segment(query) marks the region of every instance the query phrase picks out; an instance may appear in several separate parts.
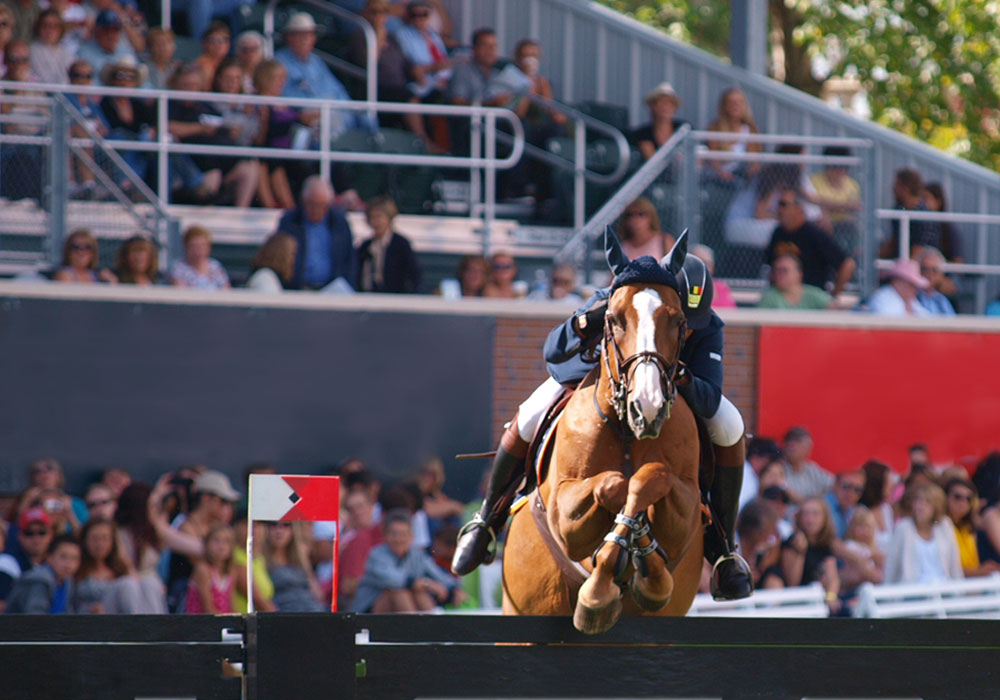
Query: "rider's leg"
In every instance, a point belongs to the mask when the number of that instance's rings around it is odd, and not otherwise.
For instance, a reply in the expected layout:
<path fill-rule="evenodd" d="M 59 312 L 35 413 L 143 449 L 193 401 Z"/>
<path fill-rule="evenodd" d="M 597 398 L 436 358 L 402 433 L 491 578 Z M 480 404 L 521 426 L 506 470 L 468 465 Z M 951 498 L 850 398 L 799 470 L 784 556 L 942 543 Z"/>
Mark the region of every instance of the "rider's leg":
<path fill-rule="evenodd" d="M 724 395 L 716 414 L 709 419 L 708 428 L 713 444 L 716 465 L 713 482 L 709 492 L 715 522 L 706 528 L 704 541 L 706 558 L 713 567 L 711 582 L 712 594 L 717 599 L 736 599 L 748 597 L 752 592 L 752 582 L 749 568 L 746 563 L 735 551 L 734 532 L 742 483 L 745 457 L 744 424 L 740 413 Z"/>
<path fill-rule="evenodd" d="M 521 404 L 515 417 L 504 431 L 494 461 L 483 504 L 474 518 L 461 529 L 452 563 L 452 571 L 458 575 L 468 574 L 482 563 L 492 561 L 495 551 L 490 549 L 506 521 L 510 503 L 505 496 L 514 482 L 520 480 L 524 473 L 526 452 L 539 421 L 546 410 L 562 390 L 562 385 L 549 377 Z"/>

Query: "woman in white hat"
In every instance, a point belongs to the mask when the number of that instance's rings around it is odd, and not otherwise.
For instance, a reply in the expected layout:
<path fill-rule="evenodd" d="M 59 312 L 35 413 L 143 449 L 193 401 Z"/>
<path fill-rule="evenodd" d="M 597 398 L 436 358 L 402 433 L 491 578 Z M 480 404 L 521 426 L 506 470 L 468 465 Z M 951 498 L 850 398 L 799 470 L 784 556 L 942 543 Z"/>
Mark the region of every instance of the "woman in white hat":
<path fill-rule="evenodd" d="M 673 136 L 677 128 L 684 124 L 684 120 L 675 119 L 675 113 L 682 103 L 672 86 L 669 82 L 662 82 L 651 90 L 646 96 L 645 101 L 650 111 L 651 119 L 650 123 L 639 128 L 633 134 L 633 141 L 639 149 L 644 160 L 651 158 L 658 148 Z"/>

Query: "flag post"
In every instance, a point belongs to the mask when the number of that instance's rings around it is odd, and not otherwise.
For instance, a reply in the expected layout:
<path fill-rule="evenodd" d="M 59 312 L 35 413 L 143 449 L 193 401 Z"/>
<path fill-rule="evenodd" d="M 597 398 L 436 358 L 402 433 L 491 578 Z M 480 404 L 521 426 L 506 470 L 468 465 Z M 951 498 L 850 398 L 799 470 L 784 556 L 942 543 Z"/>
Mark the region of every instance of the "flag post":
<path fill-rule="evenodd" d="M 332 566 L 332 585 L 331 612 L 337 612 L 338 585 L 339 567 L 339 551 L 340 523 L 338 518 L 336 523 L 334 540 L 333 541 Z"/>
<path fill-rule="evenodd" d="M 253 558 L 252 558 L 254 539 L 253 499 L 254 475 L 251 475 L 249 480 L 248 493 L 248 517 L 246 547 L 246 570 L 247 610 L 248 614 L 254 612 L 253 587 Z"/>

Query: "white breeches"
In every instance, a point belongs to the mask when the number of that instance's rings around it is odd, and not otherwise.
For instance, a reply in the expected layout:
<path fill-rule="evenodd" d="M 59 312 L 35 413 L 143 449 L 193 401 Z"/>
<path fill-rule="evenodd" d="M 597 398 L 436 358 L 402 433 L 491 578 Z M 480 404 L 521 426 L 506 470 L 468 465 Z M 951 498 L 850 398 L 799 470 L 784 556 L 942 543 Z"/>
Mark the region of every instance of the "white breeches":
<path fill-rule="evenodd" d="M 721 447 L 729 447 L 735 445 L 743 436 L 745 428 L 742 417 L 738 409 L 723 395 L 720 400 L 720 404 L 716 412 L 707 422 L 708 431 L 713 443 Z"/>
<path fill-rule="evenodd" d="M 549 376 L 519 407 L 517 418 L 517 427 L 519 435 L 524 442 L 530 442 L 533 437 L 538 424 L 547 409 L 564 387 Z"/>

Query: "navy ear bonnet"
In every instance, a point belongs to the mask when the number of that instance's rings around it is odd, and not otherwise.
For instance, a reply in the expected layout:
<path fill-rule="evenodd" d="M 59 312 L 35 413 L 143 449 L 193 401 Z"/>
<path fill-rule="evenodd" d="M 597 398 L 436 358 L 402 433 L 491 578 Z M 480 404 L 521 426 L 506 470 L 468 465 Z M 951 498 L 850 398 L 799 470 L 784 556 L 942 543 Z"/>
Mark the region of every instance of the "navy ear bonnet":
<path fill-rule="evenodd" d="M 629 262 L 623 270 L 616 275 L 610 293 L 613 294 L 620 287 L 624 285 L 641 283 L 665 285 L 680 293 L 680 288 L 676 276 L 669 270 L 662 266 L 656 258 L 646 255 Z"/>

